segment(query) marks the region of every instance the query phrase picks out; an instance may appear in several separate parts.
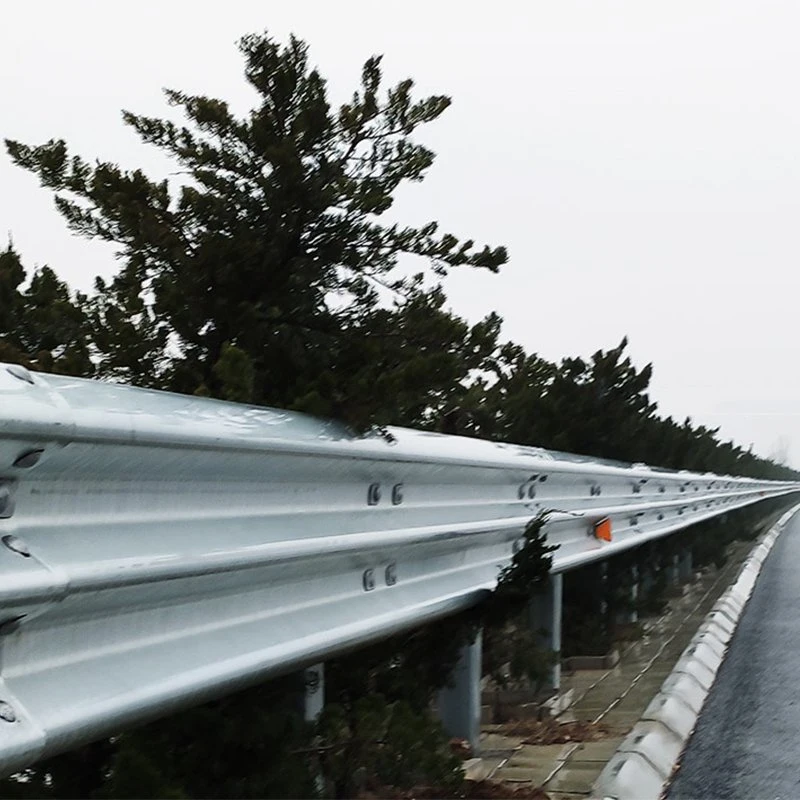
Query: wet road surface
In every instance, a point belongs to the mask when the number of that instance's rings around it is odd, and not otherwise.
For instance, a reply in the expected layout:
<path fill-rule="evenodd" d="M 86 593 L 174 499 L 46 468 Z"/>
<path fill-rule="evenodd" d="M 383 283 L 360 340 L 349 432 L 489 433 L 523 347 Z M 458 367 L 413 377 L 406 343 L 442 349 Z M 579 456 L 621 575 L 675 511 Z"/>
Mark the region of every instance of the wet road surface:
<path fill-rule="evenodd" d="M 744 611 L 727 656 L 703 708 L 695 731 L 682 758 L 680 769 L 667 795 L 670 800 L 740 798 L 751 800 L 797 800 L 800 796 L 800 513 L 795 515 L 776 542 L 764 565 L 751 598 Z"/>

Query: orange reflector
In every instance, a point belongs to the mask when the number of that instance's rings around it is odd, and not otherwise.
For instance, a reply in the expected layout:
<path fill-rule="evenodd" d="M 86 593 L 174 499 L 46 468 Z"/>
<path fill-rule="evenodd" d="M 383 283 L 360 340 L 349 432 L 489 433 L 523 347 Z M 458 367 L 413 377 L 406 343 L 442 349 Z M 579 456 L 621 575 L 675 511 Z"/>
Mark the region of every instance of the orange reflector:
<path fill-rule="evenodd" d="M 597 539 L 603 540 L 608 542 L 612 541 L 612 530 L 610 518 L 605 518 L 595 523 L 594 528 L 594 534 Z"/>

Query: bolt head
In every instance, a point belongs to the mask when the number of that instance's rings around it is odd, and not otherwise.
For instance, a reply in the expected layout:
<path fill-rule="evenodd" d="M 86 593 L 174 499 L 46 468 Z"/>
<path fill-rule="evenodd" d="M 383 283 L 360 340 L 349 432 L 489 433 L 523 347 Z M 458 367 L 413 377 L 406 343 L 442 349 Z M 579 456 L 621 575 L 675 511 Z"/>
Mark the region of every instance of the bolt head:
<path fill-rule="evenodd" d="M 365 591 L 372 591 L 375 587 L 375 578 L 373 569 L 368 569 L 363 572 L 362 581 L 363 587 Z"/>
<path fill-rule="evenodd" d="M 31 553 L 27 544 L 17 536 L 9 534 L 2 537 L 2 543 L 10 550 L 26 558 L 31 557 Z"/>
<path fill-rule="evenodd" d="M 0 720 L 10 723 L 16 722 L 17 716 L 12 706 L 4 701 L 0 701 Z"/>
<path fill-rule="evenodd" d="M 314 694 L 320 689 L 322 682 L 320 671 L 317 669 L 310 668 L 305 670 L 304 678 L 305 686 L 309 693 L 310 694 Z"/>
<path fill-rule="evenodd" d="M 22 453 L 13 463 L 13 467 L 26 469 L 34 466 L 39 462 L 44 451 L 43 449 L 34 449 Z"/>
<path fill-rule="evenodd" d="M 34 380 L 30 372 L 24 366 L 13 364 L 6 367 L 8 373 L 17 379 L 32 385 L 34 384 Z"/>

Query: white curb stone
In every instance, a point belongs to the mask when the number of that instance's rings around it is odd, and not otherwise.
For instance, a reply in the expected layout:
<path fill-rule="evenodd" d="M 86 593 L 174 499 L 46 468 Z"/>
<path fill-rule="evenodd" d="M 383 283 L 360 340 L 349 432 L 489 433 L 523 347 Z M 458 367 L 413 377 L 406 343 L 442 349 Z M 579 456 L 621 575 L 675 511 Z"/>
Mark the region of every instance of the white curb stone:
<path fill-rule="evenodd" d="M 603 800 L 616 800 L 623 798 L 634 800 L 638 798 L 657 798 L 661 791 L 664 781 L 660 771 L 642 755 L 637 752 L 622 752 L 618 751 L 608 763 L 600 778 L 607 775 L 605 782 L 615 794 L 609 794 L 605 792 L 605 787 L 599 783 L 595 784 L 594 796 Z"/>

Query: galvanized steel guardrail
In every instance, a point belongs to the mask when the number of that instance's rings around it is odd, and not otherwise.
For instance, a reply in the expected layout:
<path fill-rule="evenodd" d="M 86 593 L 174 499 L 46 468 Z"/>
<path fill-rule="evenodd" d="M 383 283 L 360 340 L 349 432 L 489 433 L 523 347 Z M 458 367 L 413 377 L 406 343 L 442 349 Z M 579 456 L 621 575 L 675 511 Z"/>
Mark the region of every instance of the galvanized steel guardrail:
<path fill-rule="evenodd" d="M 569 570 L 733 509 L 800 489 L 796 484 L 564 460 L 538 449 L 394 428 L 394 443 L 380 436 L 355 437 L 340 425 L 282 411 L 29 372 L 16 365 L 0 365 L 0 704 L 0 773 L 5 774 L 45 756 L 343 651 L 467 607 L 495 585 L 499 570 L 508 564 L 529 520 L 548 511 L 547 537 L 557 545 L 553 571 Z"/>

